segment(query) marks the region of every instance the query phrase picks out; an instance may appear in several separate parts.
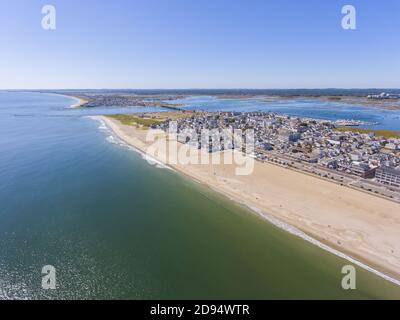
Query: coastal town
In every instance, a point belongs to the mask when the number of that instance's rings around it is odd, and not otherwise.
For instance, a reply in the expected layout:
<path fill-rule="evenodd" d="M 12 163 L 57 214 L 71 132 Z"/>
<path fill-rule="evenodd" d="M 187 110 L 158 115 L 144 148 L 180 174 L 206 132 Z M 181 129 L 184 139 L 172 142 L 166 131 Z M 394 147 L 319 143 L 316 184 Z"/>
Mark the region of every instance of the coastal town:
<path fill-rule="evenodd" d="M 78 106 L 84 108 L 109 107 L 149 107 L 147 108 L 156 107 L 162 107 L 168 109 L 178 109 L 182 105 L 178 104 L 170 103 L 170 101 L 182 98 L 182 95 L 169 95 L 155 93 L 151 94 L 138 94 L 127 91 L 109 91 L 106 90 L 102 91 L 75 91 L 71 92 L 67 91 L 62 91 L 61 94 L 73 97 L 82 101 Z M 60 91 L 48 91 L 49 93 L 56 94 L 60 94 Z"/>
<path fill-rule="evenodd" d="M 130 312 L 142 318 L 176 318 L 229 317 L 268 318 L 275 313 L 311 316 L 316 313 L 311 304 L 327 301 L 323 311 L 337 317 L 350 314 L 344 307 L 329 306 L 329 301 L 366 301 L 372 312 L 374 300 L 400 301 L 400 44 L 396 37 L 400 28 L 400 0 L 319 0 L 187 1 L 177 0 L 55 1 L 32 0 L 22 1 L 0 0 L 0 23 L 2 46 L 0 65 L 0 304 L 10 305 L 12 313 L 23 311 L 13 301 L 61 301 L 128 301 Z M 359 305 L 349 310 L 359 314 L 367 308 Z"/>
<path fill-rule="evenodd" d="M 339 183 L 359 188 L 394 199 L 400 200 L 400 137 L 386 137 L 377 135 L 372 131 L 363 133 L 345 128 L 339 128 L 336 122 L 331 121 L 294 117 L 271 113 L 257 112 L 250 113 L 230 112 L 201 112 L 191 116 L 181 117 L 173 120 L 177 122 L 178 142 L 188 143 L 194 147 L 205 148 L 210 152 L 216 152 L 235 148 L 235 139 L 224 139 L 227 128 L 232 131 L 239 129 L 243 132 L 250 129 L 254 129 L 254 156 L 260 161 L 267 161 L 315 174 Z M 152 128 L 167 131 L 170 125 L 170 120 L 153 124 Z M 202 138 L 200 132 L 205 129 L 213 133 L 208 141 Z M 196 137 L 190 137 L 185 133 L 189 130 L 196 132 Z M 353 121 L 349 120 L 347 124 L 358 125 Z"/>
<path fill-rule="evenodd" d="M 367 99 L 374 99 L 378 100 L 387 99 L 400 99 L 400 94 L 395 94 L 383 92 L 379 94 L 372 94 L 367 96 Z"/>
<path fill-rule="evenodd" d="M 200 95 L 216 97 L 222 99 L 251 99 L 255 98 L 266 101 L 278 101 L 284 99 L 312 99 L 318 101 L 340 101 L 351 104 L 359 104 L 371 106 L 377 106 L 387 109 L 400 109 L 400 94 L 396 91 L 379 92 L 375 90 L 356 92 L 338 91 L 334 93 L 322 91 L 318 94 L 314 91 L 298 90 L 287 91 L 277 90 L 226 90 L 224 91 L 214 90 L 130 90 L 125 90 L 61 90 L 43 91 L 46 93 L 61 94 L 77 98 L 83 101 L 79 106 L 88 108 L 103 107 L 161 107 L 178 110 L 185 104 L 176 103 L 176 100 L 180 100 Z"/>
<path fill-rule="evenodd" d="M 225 135 L 227 129 L 233 130 L 238 129 L 245 130 L 254 129 L 254 156 L 257 160 L 276 164 L 318 176 L 337 183 L 385 197 L 400 202 L 400 135 L 396 132 L 381 130 L 360 129 L 374 126 L 379 123 L 350 119 L 339 119 L 334 121 L 303 118 L 268 112 L 234 112 L 198 111 L 189 117 L 190 112 L 176 102 L 187 96 L 187 92 L 140 91 L 85 91 L 63 92 L 63 94 L 74 96 L 81 101 L 77 106 L 89 108 L 118 106 L 123 107 L 148 107 L 158 108 L 185 116 L 172 117 L 177 120 L 178 132 L 183 132 L 188 129 L 195 130 L 199 136 L 194 139 L 181 134 L 180 142 L 187 143 L 196 148 L 206 148 L 210 152 L 217 152 L 237 147 L 230 137 Z M 370 94 L 362 97 L 367 101 L 382 103 L 399 101 L 400 95 L 392 92 L 383 92 L 379 94 Z M 201 139 L 200 132 L 204 129 L 212 130 L 214 135 L 208 142 Z M 170 121 L 158 121 L 151 127 L 166 130 Z M 141 117 L 146 119 L 150 113 L 146 112 Z M 248 98 L 252 97 L 247 91 L 243 95 Z M 228 95 L 232 100 L 238 97 Z"/>

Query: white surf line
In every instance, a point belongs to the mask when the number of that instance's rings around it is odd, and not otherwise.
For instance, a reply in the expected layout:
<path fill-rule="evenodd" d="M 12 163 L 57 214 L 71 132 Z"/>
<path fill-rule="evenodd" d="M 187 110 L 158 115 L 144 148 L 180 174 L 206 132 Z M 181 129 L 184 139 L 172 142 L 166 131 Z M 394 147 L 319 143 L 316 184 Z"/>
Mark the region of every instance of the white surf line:
<path fill-rule="evenodd" d="M 167 165 L 161 161 L 151 156 L 139 149 L 133 146 L 118 136 L 111 127 L 107 125 L 107 123 L 100 117 L 102 116 L 86 116 L 86 117 L 96 121 L 100 121 L 101 125 L 98 129 L 107 129 L 107 130 L 111 135 L 112 140 L 116 141 L 110 143 L 115 143 L 137 153 L 141 155 L 142 159 L 143 159 L 149 163 L 150 165 L 155 166 L 158 168 L 167 169 L 175 172 L 177 171 L 173 168 Z"/>
<path fill-rule="evenodd" d="M 329 252 L 354 264 L 384 279 L 396 285 L 400 286 L 400 281 L 377 270 L 350 256 L 339 251 L 333 248 L 310 236 L 305 233 L 297 228 L 274 217 L 258 208 L 249 206 L 245 204 L 249 209 L 255 212 L 264 219 L 265 219 L 277 227 L 313 244 L 324 250 Z"/>
<path fill-rule="evenodd" d="M 234 202 L 244 206 L 262 218 L 280 229 L 285 231 L 302 239 L 328 252 L 346 260 L 388 281 L 400 287 L 400 281 L 375 269 L 352 257 L 338 250 L 333 248 L 310 236 L 294 226 L 288 223 L 284 222 L 273 216 L 256 207 L 251 206 L 228 195 L 220 191 L 213 187 L 208 186 L 213 190 L 227 197 Z"/>
<path fill-rule="evenodd" d="M 67 95 L 62 93 L 46 92 L 40 92 L 40 94 L 48 95 L 53 96 L 59 96 L 69 98 L 76 101 L 74 102 L 77 102 L 67 106 L 66 109 L 75 109 L 76 107 L 77 106 L 84 103 L 84 100 L 79 98 L 75 96 Z"/>
<path fill-rule="evenodd" d="M 301 238 L 306 241 L 328 252 L 346 260 L 388 281 L 400 287 L 400 281 L 375 269 L 352 257 L 337 250 L 308 235 L 299 229 L 292 225 L 288 223 L 282 221 L 271 215 L 256 207 L 252 207 L 245 203 L 226 195 L 226 194 L 215 189 L 215 188 L 210 187 L 215 191 L 226 196 L 230 199 L 235 202 L 243 205 L 259 215 L 262 218 L 266 220 L 275 226 L 289 233 Z M 120 140 L 114 131 L 99 117 L 93 116 L 88 116 L 91 118 L 100 121 L 104 125 Z M 127 146 L 133 150 L 139 153 L 143 156 L 145 156 L 144 152 L 135 148 L 127 143 L 128 142 L 123 141 L 123 144 Z M 165 164 L 161 163 L 164 167 L 176 172 L 177 171 Z M 191 180 L 197 181 L 195 178 Z"/>

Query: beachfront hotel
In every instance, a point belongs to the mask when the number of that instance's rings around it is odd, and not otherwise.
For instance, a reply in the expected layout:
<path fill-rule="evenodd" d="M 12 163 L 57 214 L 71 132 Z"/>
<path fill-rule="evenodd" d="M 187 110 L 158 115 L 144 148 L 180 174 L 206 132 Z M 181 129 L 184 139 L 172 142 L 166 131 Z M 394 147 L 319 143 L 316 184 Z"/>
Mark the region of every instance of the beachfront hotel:
<path fill-rule="evenodd" d="M 393 168 L 385 166 L 384 166 L 377 169 L 375 175 L 377 181 L 383 184 L 384 184 L 400 188 L 400 170 Z"/>

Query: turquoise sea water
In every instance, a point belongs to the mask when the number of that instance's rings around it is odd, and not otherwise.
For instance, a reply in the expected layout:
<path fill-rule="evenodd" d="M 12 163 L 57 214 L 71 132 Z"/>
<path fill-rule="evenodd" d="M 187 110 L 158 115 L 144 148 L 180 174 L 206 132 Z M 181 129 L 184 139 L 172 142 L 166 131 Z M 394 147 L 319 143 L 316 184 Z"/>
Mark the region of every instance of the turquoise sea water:
<path fill-rule="evenodd" d="M 274 226 L 247 210 L 172 171 L 150 165 L 138 154 L 112 141 L 111 135 L 100 123 L 86 117 L 91 114 L 142 111 L 136 108 L 75 110 L 65 108 L 74 101 L 67 97 L 34 93 L 12 93 L 0 92 L 0 298 L 43 299 L 131 298 L 136 299 L 246 298 L 250 299 L 287 298 L 400 298 L 400 288 L 364 270 L 357 268 L 357 291 L 344 291 L 341 287 L 341 268 L 348 262 Z M 57 289 L 52 291 L 41 290 L 41 267 L 51 264 L 57 269 Z"/>

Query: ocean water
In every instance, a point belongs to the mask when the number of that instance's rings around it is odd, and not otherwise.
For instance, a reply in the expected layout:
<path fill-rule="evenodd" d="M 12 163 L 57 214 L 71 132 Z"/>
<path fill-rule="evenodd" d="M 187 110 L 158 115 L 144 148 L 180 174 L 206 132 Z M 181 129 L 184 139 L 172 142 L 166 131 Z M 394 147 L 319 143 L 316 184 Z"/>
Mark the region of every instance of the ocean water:
<path fill-rule="evenodd" d="M 400 298 L 400 287 L 357 267 L 357 290 L 346 291 L 341 288 L 341 268 L 348 262 L 272 225 L 248 210 L 172 171 L 150 164 L 139 154 L 120 144 L 102 124 L 87 117 L 96 113 L 141 112 L 140 108 L 74 110 L 66 108 L 75 101 L 67 97 L 35 93 L 14 93 L 0 92 L 0 299 L 147 299 L 242 298 L 246 299 L 293 298 Z M 41 270 L 44 265 L 53 265 L 57 271 L 57 289 L 48 291 L 41 289 Z"/>
<path fill-rule="evenodd" d="M 367 106 L 360 104 L 353 104 L 337 101 L 321 100 L 310 98 L 295 98 L 287 99 L 283 98 L 278 100 L 274 98 L 268 99 L 262 98 L 240 99 L 221 99 L 211 96 L 193 96 L 183 99 L 168 101 L 171 103 L 176 103 L 183 104 L 186 109 L 197 109 L 213 111 L 227 111 L 250 112 L 259 111 L 280 113 L 294 116 L 305 117 L 328 120 L 352 119 L 367 122 L 373 124 L 362 127 L 374 129 L 400 130 L 400 110 L 388 110 L 379 108 L 376 106 Z"/>

